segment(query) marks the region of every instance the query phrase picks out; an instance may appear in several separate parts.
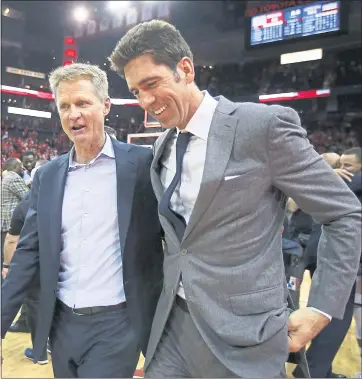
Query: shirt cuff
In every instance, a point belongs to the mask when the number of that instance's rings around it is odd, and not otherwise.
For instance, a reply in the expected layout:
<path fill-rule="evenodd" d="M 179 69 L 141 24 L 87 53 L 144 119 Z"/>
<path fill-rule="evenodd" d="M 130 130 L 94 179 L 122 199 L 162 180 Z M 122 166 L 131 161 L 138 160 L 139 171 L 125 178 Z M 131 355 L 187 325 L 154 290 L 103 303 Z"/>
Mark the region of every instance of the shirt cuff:
<path fill-rule="evenodd" d="M 313 307 L 308 307 L 311 309 L 312 309 L 317 312 L 320 313 L 326 317 L 331 321 L 332 320 L 332 316 L 331 316 L 328 314 L 318 309 Z"/>

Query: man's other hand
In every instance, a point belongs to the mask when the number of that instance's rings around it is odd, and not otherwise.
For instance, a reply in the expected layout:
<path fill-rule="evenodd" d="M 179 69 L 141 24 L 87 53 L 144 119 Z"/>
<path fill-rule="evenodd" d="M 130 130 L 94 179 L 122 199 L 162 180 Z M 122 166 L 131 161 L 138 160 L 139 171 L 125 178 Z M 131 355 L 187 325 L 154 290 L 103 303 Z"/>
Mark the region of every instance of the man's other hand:
<path fill-rule="evenodd" d="M 4 280 L 6 277 L 8 273 L 9 269 L 7 268 L 3 268 L 2 271 L 2 279 Z"/>
<path fill-rule="evenodd" d="M 327 326 L 330 321 L 327 317 L 320 313 L 312 309 L 307 307 L 308 308 L 302 308 L 295 311 L 290 314 L 288 322 L 288 328 L 289 350 L 291 352 L 298 352 L 320 332 L 323 328 Z"/>

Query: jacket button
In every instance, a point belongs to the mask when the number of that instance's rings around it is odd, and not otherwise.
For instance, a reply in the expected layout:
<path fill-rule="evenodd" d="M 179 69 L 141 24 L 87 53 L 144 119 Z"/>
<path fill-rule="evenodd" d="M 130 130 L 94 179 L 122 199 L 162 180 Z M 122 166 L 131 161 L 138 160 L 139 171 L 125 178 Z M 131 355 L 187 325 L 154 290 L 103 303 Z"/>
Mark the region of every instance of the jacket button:
<path fill-rule="evenodd" d="M 187 253 L 187 249 L 182 249 L 181 251 L 181 255 L 186 255 Z"/>

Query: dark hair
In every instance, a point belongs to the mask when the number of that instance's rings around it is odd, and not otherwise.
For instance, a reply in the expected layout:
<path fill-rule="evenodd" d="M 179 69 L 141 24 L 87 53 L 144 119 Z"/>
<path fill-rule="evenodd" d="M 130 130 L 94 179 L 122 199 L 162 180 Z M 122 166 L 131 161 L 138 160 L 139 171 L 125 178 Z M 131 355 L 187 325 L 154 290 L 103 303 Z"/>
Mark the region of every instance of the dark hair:
<path fill-rule="evenodd" d="M 8 158 L 4 163 L 3 167 L 3 171 L 15 171 L 21 166 L 21 162 L 16 158 Z"/>
<path fill-rule="evenodd" d="M 23 153 L 22 154 L 22 159 L 27 156 L 28 156 L 32 155 L 35 159 L 36 155 L 33 151 L 28 151 Z"/>
<path fill-rule="evenodd" d="M 353 147 L 343 152 L 343 155 L 356 155 L 359 161 L 362 163 L 362 153 L 361 155 L 362 150 L 361 147 Z"/>
<path fill-rule="evenodd" d="M 124 67 L 133 59 L 142 55 L 151 54 L 156 64 L 163 64 L 169 67 L 170 69 L 175 70 L 178 63 L 183 57 L 187 57 L 193 60 L 193 56 L 189 46 L 180 33 L 174 26 L 164 21 L 158 20 L 152 20 L 147 22 L 141 23 L 135 26 L 126 33 L 117 44 L 111 55 L 108 59 L 111 63 L 111 69 L 124 77 Z"/>

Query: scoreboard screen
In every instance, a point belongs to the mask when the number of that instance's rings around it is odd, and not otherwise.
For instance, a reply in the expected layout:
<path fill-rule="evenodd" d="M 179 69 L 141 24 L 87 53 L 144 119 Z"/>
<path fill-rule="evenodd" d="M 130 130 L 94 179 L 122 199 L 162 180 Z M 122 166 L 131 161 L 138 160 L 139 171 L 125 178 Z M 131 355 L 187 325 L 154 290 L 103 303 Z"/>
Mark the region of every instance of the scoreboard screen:
<path fill-rule="evenodd" d="M 340 31 L 341 15 L 340 9 L 341 1 L 322 1 L 271 12 L 264 14 L 255 16 L 251 18 L 250 38 L 250 46 L 265 44 L 281 41 L 285 41 L 303 37 L 333 32 Z"/>

